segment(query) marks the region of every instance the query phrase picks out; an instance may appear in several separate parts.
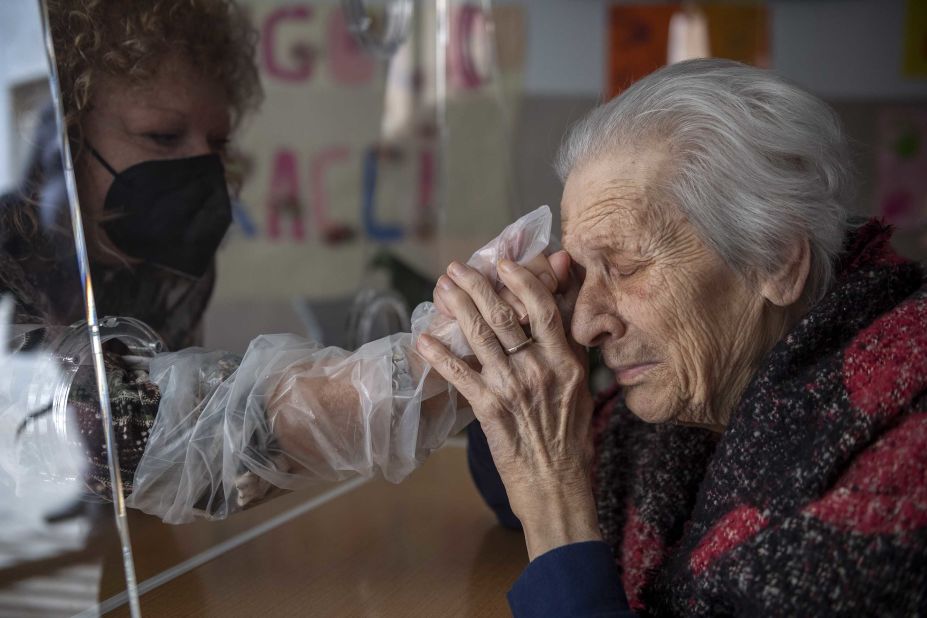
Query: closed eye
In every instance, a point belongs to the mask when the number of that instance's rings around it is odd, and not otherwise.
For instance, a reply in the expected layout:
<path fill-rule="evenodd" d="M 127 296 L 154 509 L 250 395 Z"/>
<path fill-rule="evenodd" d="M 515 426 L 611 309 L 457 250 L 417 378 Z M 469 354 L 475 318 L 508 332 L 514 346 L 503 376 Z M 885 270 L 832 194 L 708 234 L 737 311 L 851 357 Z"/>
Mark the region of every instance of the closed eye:
<path fill-rule="evenodd" d="M 145 137 L 157 145 L 163 147 L 170 147 L 176 145 L 180 138 L 180 133 L 168 133 L 150 132 L 144 134 Z"/>
<path fill-rule="evenodd" d="M 631 269 L 618 270 L 618 275 L 624 278 L 630 277 L 637 273 L 640 267 L 635 267 Z"/>
<path fill-rule="evenodd" d="M 641 265 L 637 264 L 632 265 L 624 264 L 619 266 L 611 263 L 607 263 L 606 268 L 609 276 L 622 279 L 628 278 L 637 273 Z"/>

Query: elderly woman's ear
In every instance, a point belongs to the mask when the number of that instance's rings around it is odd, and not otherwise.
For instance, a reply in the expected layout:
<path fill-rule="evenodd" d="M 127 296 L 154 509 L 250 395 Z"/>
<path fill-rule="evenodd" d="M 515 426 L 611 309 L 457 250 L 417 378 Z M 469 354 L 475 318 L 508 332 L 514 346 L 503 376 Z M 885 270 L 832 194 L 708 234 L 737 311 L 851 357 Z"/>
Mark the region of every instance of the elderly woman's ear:
<path fill-rule="evenodd" d="M 809 242 L 804 237 L 790 244 L 781 264 L 774 272 L 760 276 L 760 294 L 774 305 L 785 308 L 793 305 L 802 299 L 809 275 L 811 258 Z"/>

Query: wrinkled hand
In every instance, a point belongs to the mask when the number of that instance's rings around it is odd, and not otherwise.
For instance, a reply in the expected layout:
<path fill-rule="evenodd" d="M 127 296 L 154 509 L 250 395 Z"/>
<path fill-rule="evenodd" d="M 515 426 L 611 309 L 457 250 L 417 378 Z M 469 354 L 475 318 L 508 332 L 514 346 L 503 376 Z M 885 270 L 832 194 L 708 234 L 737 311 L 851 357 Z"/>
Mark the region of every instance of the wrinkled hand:
<path fill-rule="evenodd" d="M 560 307 L 550 288 L 531 270 L 508 261 L 499 262 L 499 275 L 507 290 L 524 307 L 533 343 L 512 354 L 505 352 L 529 338 L 512 303 L 505 300 L 478 271 L 456 262 L 450 265 L 447 276 L 439 278 L 436 299 L 459 324 L 482 367 L 479 371 L 451 353 L 438 340 L 422 334 L 418 348 L 431 365 L 468 400 L 485 433 L 494 460 L 505 485 L 514 514 L 522 521 L 531 558 L 563 544 L 600 538 L 588 470 L 591 457 L 590 426 L 593 402 L 587 383 L 584 351 L 569 340 L 563 314 L 572 306 L 578 286 L 569 276 L 569 257 L 564 251 L 551 257 L 551 271 L 559 270 Z"/>
<path fill-rule="evenodd" d="M 567 252 L 561 250 L 549 256 L 539 255 L 522 266 L 537 277 L 552 294 L 566 291 L 570 278 L 570 269 L 571 261 Z M 507 288 L 503 288 L 499 295 L 515 312 L 521 325 L 528 325 L 528 315 L 524 304 Z M 449 317 L 453 317 L 435 288 L 434 304 L 441 313 Z"/>

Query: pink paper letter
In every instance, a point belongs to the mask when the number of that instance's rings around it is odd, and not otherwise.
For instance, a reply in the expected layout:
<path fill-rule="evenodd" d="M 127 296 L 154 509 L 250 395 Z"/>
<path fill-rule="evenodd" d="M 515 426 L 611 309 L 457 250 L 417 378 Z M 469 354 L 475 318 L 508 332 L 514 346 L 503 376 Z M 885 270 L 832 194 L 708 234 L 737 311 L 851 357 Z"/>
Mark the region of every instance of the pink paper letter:
<path fill-rule="evenodd" d="M 310 20 L 312 16 L 312 8 L 304 5 L 298 5 L 279 8 L 271 12 L 263 24 L 261 36 L 261 50 L 266 71 L 268 75 L 284 81 L 295 82 L 308 80 L 313 73 L 314 55 L 311 47 L 306 43 L 293 44 L 288 50 L 290 58 L 296 61 L 295 66 L 285 66 L 276 55 L 277 28 L 287 21 L 298 21 L 305 22 Z"/>
<path fill-rule="evenodd" d="M 275 154 L 271 174 L 271 181 L 268 193 L 267 214 L 267 233 L 269 239 L 278 239 L 281 235 L 280 214 L 292 219 L 292 234 L 294 239 L 302 240 L 305 235 L 303 224 L 299 185 L 299 178 L 297 157 L 291 150 L 281 149 Z"/>

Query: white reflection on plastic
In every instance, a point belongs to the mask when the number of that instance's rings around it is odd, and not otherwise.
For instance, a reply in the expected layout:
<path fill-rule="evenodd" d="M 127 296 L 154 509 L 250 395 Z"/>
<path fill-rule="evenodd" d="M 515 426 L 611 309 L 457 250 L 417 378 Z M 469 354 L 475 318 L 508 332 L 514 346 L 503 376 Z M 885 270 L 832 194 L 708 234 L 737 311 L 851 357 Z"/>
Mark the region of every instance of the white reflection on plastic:
<path fill-rule="evenodd" d="M 240 362 L 229 354 L 195 348 L 155 356 L 151 364 L 151 379 L 160 387 L 162 398 L 144 455 L 135 474 L 135 489 L 126 503 L 171 523 L 190 522 L 196 515 L 218 520 L 273 493 L 274 488 L 292 490 L 313 482 L 379 474 L 394 483 L 403 480 L 449 437 L 472 421 L 472 411 L 458 404 L 457 394 L 417 353 L 414 341 L 422 331 L 434 335 L 462 357 L 471 353 L 455 321 L 440 315 L 431 303 L 422 303 L 413 314 L 412 333 L 399 333 L 368 343 L 352 353 L 336 347 L 325 348 L 296 335 L 266 335 L 254 339 Z M 499 236 L 475 253 L 468 262 L 499 287 L 496 265 L 503 258 L 525 263 L 543 252 L 550 242 L 551 212 L 545 205 L 508 226 Z"/>
<path fill-rule="evenodd" d="M 6 535 L 18 528 L 39 529 L 45 527 L 45 517 L 70 506 L 83 492 L 83 455 L 78 443 L 63 441 L 58 437 L 63 434 L 76 435 L 73 427 L 42 432 L 22 430 L 30 422 L 70 422 L 51 414 L 45 414 L 41 421 L 29 421 L 33 415 L 51 407 L 56 392 L 54 387 L 65 380 L 52 356 L 36 352 L 10 353 L 7 349 L 14 304 L 8 296 L 0 300 L 0 519 Z"/>

